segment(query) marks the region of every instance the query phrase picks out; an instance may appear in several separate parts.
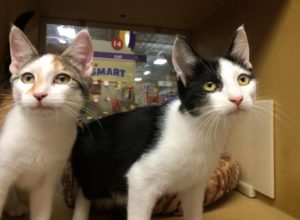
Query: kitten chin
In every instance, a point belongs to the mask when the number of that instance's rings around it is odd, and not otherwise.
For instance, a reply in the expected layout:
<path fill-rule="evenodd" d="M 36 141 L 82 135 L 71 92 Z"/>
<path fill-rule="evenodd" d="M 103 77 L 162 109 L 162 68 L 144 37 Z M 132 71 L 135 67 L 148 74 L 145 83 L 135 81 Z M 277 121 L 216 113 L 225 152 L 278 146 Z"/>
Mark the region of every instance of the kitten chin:
<path fill-rule="evenodd" d="M 27 108 L 23 110 L 27 112 L 27 114 L 28 114 L 44 116 L 53 117 L 54 115 L 52 114 L 57 114 L 60 110 L 60 109 L 49 107 L 33 107 L 31 108 Z"/>

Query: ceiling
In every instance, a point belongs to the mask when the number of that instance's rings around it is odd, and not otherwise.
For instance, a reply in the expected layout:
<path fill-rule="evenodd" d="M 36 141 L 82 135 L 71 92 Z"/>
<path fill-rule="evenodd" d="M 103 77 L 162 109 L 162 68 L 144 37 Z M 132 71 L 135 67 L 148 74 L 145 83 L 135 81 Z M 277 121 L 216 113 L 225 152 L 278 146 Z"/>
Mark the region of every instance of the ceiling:
<path fill-rule="evenodd" d="M 126 25 L 130 29 L 138 30 L 137 41 L 136 46 L 133 51 L 136 54 L 142 54 L 147 55 L 147 63 L 137 63 L 136 68 L 136 74 L 141 76 L 145 69 L 149 69 L 153 72 L 157 73 L 156 78 L 154 74 L 150 76 L 143 76 L 143 78 L 150 78 L 154 80 L 160 79 L 174 71 L 171 65 L 158 66 L 152 65 L 159 51 L 163 51 L 169 61 L 171 56 L 173 42 L 175 37 L 175 33 L 187 33 L 192 30 L 198 28 L 204 20 L 222 6 L 227 0 L 154 0 L 111 0 L 107 1 L 93 0 L 31 0 L 41 17 L 48 18 L 47 22 L 51 23 L 51 18 L 55 22 L 64 24 L 73 23 L 80 26 L 88 26 L 92 38 L 97 39 L 110 40 L 114 34 L 115 30 L 111 29 L 111 24 L 116 25 L 117 28 L 121 28 L 120 25 Z M 55 36 L 56 29 L 51 30 L 50 28 L 47 32 L 47 41 L 51 44 L 48 40 L 48 37 Z M 54 42 L 52 45 L 58 49 L 59 45 Z M 110 29 L 99 29 L 105 27 L 106 23 Z M 165 34 L 156 34 L 161 32 Z M 171 33 L 170 35 L 165 33 Z"/>
<path fill-rule="evenodd" d="M 95 0 L 50 0 L 32 0 L 37 9 L 43 17 L 48 17 L 87 21 L 101 22 L 106 23 L 134 25 L 149 27 L 155 27 L 191 30 L 198 27 L 204 19 L 205 19 L 221 6 L 228 0 L 159 0 L 111 0 L 107 1 Z"/>

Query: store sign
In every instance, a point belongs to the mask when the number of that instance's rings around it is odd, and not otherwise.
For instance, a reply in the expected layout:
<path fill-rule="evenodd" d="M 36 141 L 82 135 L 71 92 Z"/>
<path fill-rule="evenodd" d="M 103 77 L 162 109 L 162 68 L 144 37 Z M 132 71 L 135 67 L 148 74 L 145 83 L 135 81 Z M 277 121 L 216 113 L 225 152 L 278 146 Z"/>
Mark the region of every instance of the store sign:
<path fill-rule="evenodd" d="M 147 62 L 147 57 L 145 55 L 141 55 L 129 54 L 119 53 L 105 52 L 95 51 L 94 54 L 94 58 L 99 58 L 112 59 L 129 60 L 137 62 Z"/>
<path fill-rule="evenodd" d="M 119 38 L 113 38 L 112 41 L 112 47 L 116 50 L 121 50 L 123 47 L 123 41 Z"/>
<path fill-rule="evenodd" d="M 135 63 L 131 61 L 118 60 L 98 59 L 94 59 L 94 66 L 93 70 L 92 77 L 93 80 L 97 80 L 115 82 L 132 82 L 133 80 L 133 75 L 134 71 Z"/>
<path fill-rule="evenodd" d="M 158 81 L 158 86 L 163 87 L 172 87 L 173 86 L 172 82 L 168 81 Z"/>
<path fill-rule="evenodd" d="M 117 68 L 105 67 L 98 67 L 94 69 L 93 75 L 97 75 L 108 76 L 125 77 L 126 70 L 124 69 Z"/>

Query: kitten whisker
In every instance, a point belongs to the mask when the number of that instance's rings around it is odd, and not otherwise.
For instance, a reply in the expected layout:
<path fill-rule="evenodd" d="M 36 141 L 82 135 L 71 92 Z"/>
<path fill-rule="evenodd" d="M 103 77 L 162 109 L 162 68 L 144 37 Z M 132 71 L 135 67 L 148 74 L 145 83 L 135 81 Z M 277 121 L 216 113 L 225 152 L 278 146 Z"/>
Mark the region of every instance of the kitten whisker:
<path fill-rule="evenodd" d="M 17 103 L 13 103 L 9 104 L 1 108 L 0 107 L 0 111 L 7 109 L 15 105 Z"/>
<path fill-rule="evenodd" d="M 55 130 L 59 131 L 58 130 L 58 126 L 59 122 L 58 113 L 56 110 L 54 114 L 55 114 L 55 119 L 56 121 L 55 126 Z"/>
<path fill-rule="evenodd" d="M 229 134 L 229 130 L 226 117 L 223 117 L 223 123 L 225 130 L 227 138 Z"/>
<path fill-rule="evenodd" d="M 86 112 L 94 118 L 97 120 L 95 120 L 98 125 L 99 125 L 100 129 L 104 130 L 103 129 L 103 128 L 100 122 L 94 114 L 90 112 L 88 108 L 86 106 L 85 112 Z M 77 104 L 79 103 L 70 102 L 72 101 L 67 101 L 66 103 L 76 108 L 82 109 L 82 105 Z M 86 126 L 86 125 L 83 121 L 82 125 L 86 127 L 88 130 L 89 135 L 91 140 L 93 140 L 92 132 L 90 130 L 88 126 Z M 83 128 L 81 128 L 82 130 L 83 132 Z"/>
<path fill-rule="evenodd" d="M 84 106 L 85 110 L 85 112 L 89 114 L 88 115 L 92 116 L 97 122 L 98 126 L 99 124 L 100 129 L 104 130 L 103 129 L 103 127 L 98 119 L 98 117 L 94 114 L 85 106 L 80 105 L 77 103 L 72 102 L 70 101 L 66 101 L 66 103 L 72 106 L 81 110 Z"/>
<path fill-rule="evenodd" d="M 84 111 L 94 118 L 95 119 L 99 118 L 98 117 L 90 111 L 88 107 L 81 105 L 75 102 L 70 101 L 66 101 L 66 104 L 68 104 L 80 110 L 82 110 L 84 107 Z"/>
<path fill-rule="evenodd" d="M 209 154 L 213 154 L 216 149 L 215 149 L 212 147 L 213 143 L 213 139 L 211 138 L 213 134 L 213 130 L 216 118 L 216 114 L 212 114 L 211 118 L 212 119 L 208 121 L 209 125 L 208 126 L 208 130 L 205 136 L 206 140 L 206 148 Z M 208 162 L 210 165 L 211 167 L 211 161 L 208 161 Z"/>
<path fill-rule="evenodd" d="M 70 119 L 77 121 L 78 120 L 78 116 L 74 111 L 74 110 L 66 105 L 62 108 L 63 110 L 66 114 L 66 115 L 70 117 Z"/>
<path fill-rule="evenodd" d="M 284 117 L 288 117 L 288 116 L 280 112 L 278 108 L 275 108 L 274 111 L 271 111 L 271 110 L 264 107 L 263 106 L 253 105 L 254 109 L 258 110 L 256 112 L 258 113 L 260 110 L 261 114 L 271 114 L 276 120 L 293 134 L 295 138 L 298 138 L 298 135 L 294 128 L 289 125 L 292 124 L 288 121 L 292 121 L 287 119 Z M 273 122 L 276 123 L 276 121 Z"/>
<path fill-rule="evenodd" d="M 12 94 L 6 94 L 2 93 L 4 94 L 0 94 L 0 98 L 13 98 Z"/>

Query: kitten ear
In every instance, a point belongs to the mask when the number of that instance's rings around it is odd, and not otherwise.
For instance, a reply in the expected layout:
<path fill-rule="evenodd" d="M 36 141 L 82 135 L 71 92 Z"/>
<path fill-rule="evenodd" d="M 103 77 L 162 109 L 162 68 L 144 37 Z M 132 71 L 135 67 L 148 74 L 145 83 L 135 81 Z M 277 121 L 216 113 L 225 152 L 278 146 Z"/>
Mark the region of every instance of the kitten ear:
<path fill-rule="evenodd" d="M 37 56 L 38 56 L 38 52 L 21 30 L 15 26 L 12 26 L 11 28 L 9 37 L 10 47 L 11 63 L 9 67 L 11 73 L 13 74 L 17 74 L 21 67 L 27 62 L 31 59 Z"/>
<path fill-rule="evenodd" d="M 93 47 L 91 39 L 89 34 L 87 30 L 83 30 L 78 33 L 73 42 L 63 53 L 62 56 L 65 56 L 71 59 L 72 62 L 86 75 L 90 75 L 92 72 L 93 66 L 92 61 L 93 63 Z"/>
<path fill-rule="evenodd" d="M 250 62 L 250 57 L 249 46 L 246 32 L 245 31 L 244 27 L 242 24 L 236 31 L 234 35 L 233 39 L 226 56 L 232 57 L 232 58 L 236 59 L 244 65 L 249 69 L 253 68 L 252 67 L 252 65 Z"/>
<path fill-rule="evenodd" d="M 178 76 L 182 81 L 185 86 L 189 77 L 191 77 L 193 73 L 193 67 L 194 65 L 197 61 L 198 57 L 197 55 L 185 40 L 181 37 L 177 36 L 174 43 L 172 55 L 172 59 L 173 65 L 177 74 L 177 78 Z"/>

